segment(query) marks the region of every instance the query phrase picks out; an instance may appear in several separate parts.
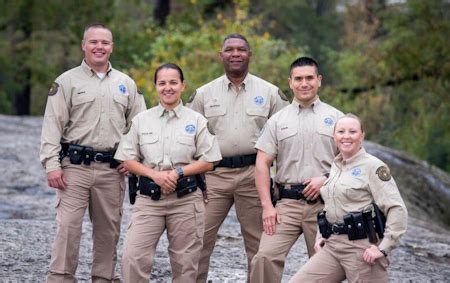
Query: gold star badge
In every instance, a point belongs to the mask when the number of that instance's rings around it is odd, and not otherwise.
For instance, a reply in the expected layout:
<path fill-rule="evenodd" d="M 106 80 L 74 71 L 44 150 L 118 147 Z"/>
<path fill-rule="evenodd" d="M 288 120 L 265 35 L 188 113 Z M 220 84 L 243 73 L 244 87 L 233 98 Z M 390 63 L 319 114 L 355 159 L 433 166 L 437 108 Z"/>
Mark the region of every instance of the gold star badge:
<path fill-rule="evenodd" d="M 376 173 L 381 180 L 384 181 L 389 181 L 391 179 L 391 175 L 389 169 L 385 166 L 380 166 L 376 171 Z"/>

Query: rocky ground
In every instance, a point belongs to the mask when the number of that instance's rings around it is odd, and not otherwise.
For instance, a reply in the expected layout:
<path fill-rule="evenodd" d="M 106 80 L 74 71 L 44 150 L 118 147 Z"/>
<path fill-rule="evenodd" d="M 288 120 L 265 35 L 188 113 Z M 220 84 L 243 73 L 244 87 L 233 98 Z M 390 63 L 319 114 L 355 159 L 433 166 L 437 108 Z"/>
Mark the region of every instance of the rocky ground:
<path fill-rule="evenodd" d="M 46 186 L 45 175 L 38 161 L 39 139 L 42 118 L 21 118 L 0 115 L 0 193 L 0 282 L 43 282 L 50 258 L 50 251 L 55 232 L 54 191 Z M 439 224 L 432 219 L 424 222 L 424 217 L 412 214 L 409 220 L 408 230 L 401 243 L 400 247 L 395 250 L 390 257 L 391 264 L 389 272 L 391 282 L 448 282 L 450 275 L 450 229 Z M 211 261 L 210 278 L 213 282 L 245 282 L 246 274 L 246 263 L 241 235 L 234 211 L 232 211 L 219 232 L 219 238 Z M 79 265 L 77 275 L 81 282 L 88 282 L 90 277 L 91 240 L 90 242 L 91 227 L 86 215 L 83 231 Z M 170 282 L 171 275 L 169 261 L 167 255 L 167 238 L 163 236 L 158 246 L 151 282 Z M 287 258 L 283 282 L 287 281 L 308 258 L 302 237 L 299 239 Z M 121 229 L 124 231 L 130 215 L 131 207 L 127 202 Z M 119 259 L 120 261 L 124 233 L 123 232 L 119 244 Z"/>

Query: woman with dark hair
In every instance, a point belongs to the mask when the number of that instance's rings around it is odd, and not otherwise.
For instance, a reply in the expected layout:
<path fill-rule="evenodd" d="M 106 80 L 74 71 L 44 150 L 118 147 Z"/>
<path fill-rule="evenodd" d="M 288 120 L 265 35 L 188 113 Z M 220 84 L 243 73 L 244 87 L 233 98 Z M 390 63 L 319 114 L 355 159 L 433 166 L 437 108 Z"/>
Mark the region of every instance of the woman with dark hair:
<path fill-rule="evenodd" d="M 346 279 L 350 282 L 387 282 L 388 253 L 398 245 L 401 236 L 405 233 L 407 225 L 407 210 L 394 180 L 391 175 L 388 167 L 382 161 L 366 152 L 362 145 L 364 137 L 364 130 L 360 119 L 352 114 L 346 114 L 336 121 L 334 132 L 334 140 L 340 152 L 333 162 L 329 177 L 320 190 L 321 195 L 325 203 L 323 211 L 318 215 L 319 231 L 314 248 L 316 253 L 294 276 L 289 282 L 340 282 Z"/>
<path fill-rule="evenodd" d="M 183 106 L 180 96 L 185 87 L 183 72 L 178 65 L 168 63 L 156 68 L 154 80 L 160 101 L 159 105 L 141 113 L 134 118 L 130 130 L 122 139 L 115 158 L 122 161 L 128 171 L 139 176 L 139 191 L 125 238 L 122 268 L 124 282 L 148 282 L 157 244 L 161 235 L 166 229 L 169 242 L 169 253 L 173 277 L 173 282 L 195 282 L 204 231 L 204 206 L 201 189 L 202 181 L 200 174 L 213 169 L 214 163 L 222 159 L 216 138 L 208 131 L 206 118 Z"/>

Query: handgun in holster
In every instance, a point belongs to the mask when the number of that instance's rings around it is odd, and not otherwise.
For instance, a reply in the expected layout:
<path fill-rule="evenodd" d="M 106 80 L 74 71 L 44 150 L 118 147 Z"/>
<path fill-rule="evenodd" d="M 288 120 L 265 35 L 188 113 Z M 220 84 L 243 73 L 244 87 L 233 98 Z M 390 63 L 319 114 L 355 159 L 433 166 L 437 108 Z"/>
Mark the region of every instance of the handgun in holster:
<path fill-rule="evenodd" d="M 379 238 L 382 239 L 384 236 L 385 226 L 386 222 L 386 218 L 382 211 L 379 208 L 375 203 L 372 203 L 375 214 L 375 216 L 373 220 L 374 222 L 375 230 Z"/>
<path fill-rule="evenodd" d="M 273 178 L 270 178 L 270 194 L 271 200 L 273 207 L 275 207 L 278 200 L 279 193 L 278 188 L 276 188 L 274 183 Z M 277 189 L 277 193 L 276 191 Z"/>
<path fill-rule="evenodd" d="M 205 203 L 208 203 L 209 199 L 208 200 L 207 187 L 206 181 L 205 174 L 197 174 L 196 177 L 197 185 L 200 189 L 202 191 L 203 199 Z"/>
<path fill-rule="evenodd" d="M 130 204 L 134 204 L 136 199 L 138 188 L 138 178 L 137 176 L 133 174 L 129 174 L 128 178 L 129 192 L 129 198 Z"/>
<path fill-rule="evenodd" d="M 319 228 L 319 230 L 323 238 L 329 238 L 332 233 L 330 226 L 326 218 L 326 211 L 320 211 L 317 216 L 317 221 Z"/>

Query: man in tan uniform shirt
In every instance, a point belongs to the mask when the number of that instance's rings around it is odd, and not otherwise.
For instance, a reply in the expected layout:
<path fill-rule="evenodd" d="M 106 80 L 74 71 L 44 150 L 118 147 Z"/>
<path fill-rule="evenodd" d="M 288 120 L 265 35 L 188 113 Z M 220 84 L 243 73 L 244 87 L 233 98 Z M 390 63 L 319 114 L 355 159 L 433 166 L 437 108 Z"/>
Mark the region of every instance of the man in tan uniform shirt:
<path fill-rule="evenodd" d="M 340 111 L 331 106 L 320 101 L 317 94 L 322 82 L 317 63 L 313 59 L 306 57 L 302 57 L 291 63 L 289 84 L 295 95 L 292 104 L 282 110 L 269 119 L 263 132 L 255 146 L 258 150 L 256 165 L 256 183 L 259 193 L 263 209 L 263 222 L 264 228 L 258 252 L 253 259 L 250 282 L 281 282 L 285 259 L 291 247 L 302 233 L 304 234 L 309 256 L 313 256 L 313 250 L 317 228 L 316 216 L 323 206 L 319 199 L 319 189 L 325 181 L 330 169 L 333 158 L 337 155 L 338 151 L 333 139 L 333 129 L 335 121 L 342 115 Z M 269 168 L 275 159 L 277 169 L 275 180 L 281 198 L 274 209 L 269 193 L 270 179 Z M 290 191 L 298 188 L 303 195 L 301 199 L 293 199 L 286 196 Z"/>
<path fill-rule="evenodd" d="M 112 68 L 108 61 L 113 49 L 112 32 L 102 24 L 86 27 L 81 47 L 85 55 L 82 65 L 66 72 L 57 78 L 50 90 L 44 117 L 41 142 L 40 159 L 47 173 L 48 185 L 56 189 L 57 234 L 53 246 L 51 261 L 46 282 L 76 282 L 75 274 L 77 267 L 83 217 L 88 207 L 93 229 L 93 259 L 91 276 L 93 282 L 111 282 L 117 279 L 114 271 L 116 262 L 116 246 L 119 236 L 125 186 L 123 175 L 127 172 L 121 167 L 113 164 L 113 151 L 135 115 L 146 109 L 143 96 L 137 92 L 137 88 L 133 80 L 126 75 Z M 68 144 L 89 147 L 71 150 Z M 75 162 L 83 164 L 72 164 L 69 158 Z M 63 159 L 60 161 L 61 150 Z"/>
<path fill-rule="evenodd" d="M 249 73 L 248 68 L 251 52 L 246 38 L 239 34 L 232 34 L 225 37 L 220 54 L 226 74 L 199 88 L 190 99 L 190 108 L 204 115 L 208 120 L 210 130 L 218 139 L 223 159 L 214 171 L 206 173 L 209 201 L 206 206 L 206 214 L 204 245 L 199 265 L 198 282 L 205 282 L 207 278 L 210 257 L 214 247 L 218 230 L 234 202 L 238 219 L 240 223 L 248 260 L 248 267 L 258 248 L 262 228 L 261 217 L 261 207 L 254 181 L 255 143 L 268 118 L 288 104 L 287 99 L 277 87 Z"/>

